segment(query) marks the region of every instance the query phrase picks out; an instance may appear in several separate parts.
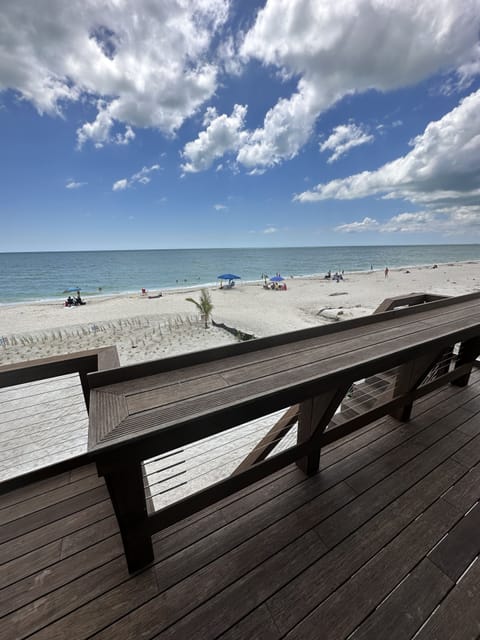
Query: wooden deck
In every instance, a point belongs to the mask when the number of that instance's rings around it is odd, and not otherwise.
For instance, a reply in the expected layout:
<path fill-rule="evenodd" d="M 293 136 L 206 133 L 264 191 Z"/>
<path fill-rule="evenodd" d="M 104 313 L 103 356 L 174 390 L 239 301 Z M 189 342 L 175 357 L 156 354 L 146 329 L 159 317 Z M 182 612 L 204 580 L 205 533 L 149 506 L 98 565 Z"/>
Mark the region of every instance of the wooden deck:
<path fill-rule="evenodd" d="M 407 425 L 388 416 L 322 449 L 320 474 L 309 478 L 293 465 L 154 535 L 154 564 L 136 575 L 129 576 L 116 521 L 106 487 L 91 464 L 1 495 L 0 516 L 0 639 L 150 639 L 278 638 L 319 639 L 460 639 L 480 638 L 480 371 L 474 369 L 469 387 L 443 387 L 415 402 L 411 421 Z"/>

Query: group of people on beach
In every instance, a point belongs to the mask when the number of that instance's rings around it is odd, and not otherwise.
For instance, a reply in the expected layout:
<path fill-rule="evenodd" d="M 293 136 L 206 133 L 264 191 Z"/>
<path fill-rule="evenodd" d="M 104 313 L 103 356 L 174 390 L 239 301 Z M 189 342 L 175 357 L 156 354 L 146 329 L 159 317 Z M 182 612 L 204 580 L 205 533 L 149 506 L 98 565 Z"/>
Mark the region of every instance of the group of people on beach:
<path fill-rule="evenodd" d="M 323 278 L 326 279 L 332 280 L 338 282 L 343 280 L 344 278 L 344 270 L 341 271 L 341 273 L 337 272 L 332 276 L 331 271 L 332 270 L 328 270 L 327 274 Z"/>
<path fill-rule="evenodd" d="M 268 283 L 268 274 L 262 273 L 261 277 L 264 282 L 263 288 L 270 290 L 279 290 L 286 291 L 288 286 L 278 271 L 272 279 Z M 294 276 L 290 276 L 291 278 Z"/>
<path fill-rule="evenodd" d="M 276 290 L 281 290 L 286 291 L 287 287 L 286 282 L 273 282 L 267 283 L 269 282 L 265 281 L 264 286 L 265 289 Z"/>
<path fill-rule="evenodd" d="M 76 306 L 84 305 L 87 303 L 81 298 L 80 293 L 80 291 L 77 291 L 77 295 L 74 299 L 71 295 L 69 295 L 64 304 L 65 307 L 69 307 Z"/>

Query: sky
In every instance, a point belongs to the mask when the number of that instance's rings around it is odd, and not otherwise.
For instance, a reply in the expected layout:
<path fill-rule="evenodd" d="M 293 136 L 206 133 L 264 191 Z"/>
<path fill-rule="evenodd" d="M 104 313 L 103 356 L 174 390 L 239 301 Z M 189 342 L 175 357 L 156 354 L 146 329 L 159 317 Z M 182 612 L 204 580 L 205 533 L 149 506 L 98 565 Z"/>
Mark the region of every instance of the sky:
<path fill-rule="evenodd" d="M 248 247 L 462 243 L 480 243 L 480 0 L 157 0 L 1 0 L 0 11 L 0 251 L 38 251 L 212 247 Z"/>

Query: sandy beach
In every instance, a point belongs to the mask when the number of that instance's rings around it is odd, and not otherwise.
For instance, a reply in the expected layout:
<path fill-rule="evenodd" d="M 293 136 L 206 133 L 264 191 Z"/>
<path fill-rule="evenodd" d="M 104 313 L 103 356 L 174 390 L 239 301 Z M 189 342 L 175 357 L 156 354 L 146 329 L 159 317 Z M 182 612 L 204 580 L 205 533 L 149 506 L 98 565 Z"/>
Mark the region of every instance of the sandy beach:
<path fill-rule="evenodd" d="M 122 365 L 230 343 L 237 339 L 222 329 L 215 327 L 204 328 L 193 304 L 187 301 L 187 297 L 199 298 L 199 291 L 184 291 L 164 292 L 162 297 L 150 299 L 140 294 L 88 299 L 85 306 L 68 308 L 57 302 L 7 305 L 0 307 L 0 364 L 116 344 Z M 262 283 L 242 284 L 240 280 L 233 289 L 210 288 L 214 320 L 258 337 L 275 334 L 370 314 L 385 298 L 412 292 L 458 295 L 477 290 L 480 284 L 480 261 L 398 269 L 391 269 L 386 279 L 383 271 L 345 273 L 343 281 L 337 282 L 318 277 L 304 278 L 286 278 L 287 291 L 264 290 Z"/>

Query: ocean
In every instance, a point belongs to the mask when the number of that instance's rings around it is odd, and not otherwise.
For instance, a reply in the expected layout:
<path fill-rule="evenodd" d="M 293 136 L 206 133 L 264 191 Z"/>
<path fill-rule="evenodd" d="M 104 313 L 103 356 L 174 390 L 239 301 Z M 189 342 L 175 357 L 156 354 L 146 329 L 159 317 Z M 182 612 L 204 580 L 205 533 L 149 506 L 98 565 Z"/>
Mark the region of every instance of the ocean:
<path fill-rule="evenodd" d="M 350 272 L 379 269 L 464 261 L 480 260 L 480 245 L 476 244 L 458 245 L 361 246 L 325 247 L 205 249 L 137 250 L 64 252 L 0 253 L 0 305 L 31 301 L 64 299 L 67 288 L 80 287 L 83 297 L 138 292 L 143 288 L 150 290 L 184 289 L 215 285 L 218 275 L 228 273 L 239 275 L 243 281 L 258 281 L 263 274 L 274 275 L 279 273 L 285 277 L 324 274 L 329 270 Z"/>

